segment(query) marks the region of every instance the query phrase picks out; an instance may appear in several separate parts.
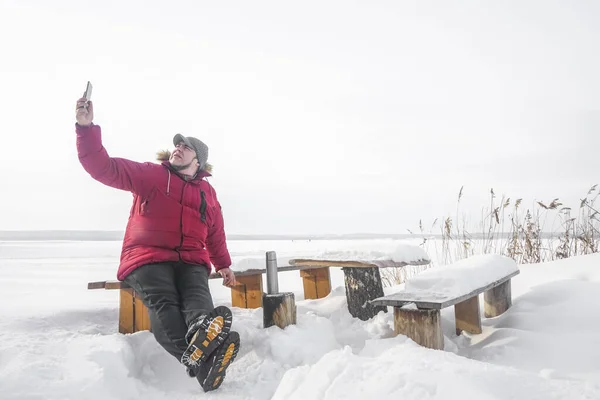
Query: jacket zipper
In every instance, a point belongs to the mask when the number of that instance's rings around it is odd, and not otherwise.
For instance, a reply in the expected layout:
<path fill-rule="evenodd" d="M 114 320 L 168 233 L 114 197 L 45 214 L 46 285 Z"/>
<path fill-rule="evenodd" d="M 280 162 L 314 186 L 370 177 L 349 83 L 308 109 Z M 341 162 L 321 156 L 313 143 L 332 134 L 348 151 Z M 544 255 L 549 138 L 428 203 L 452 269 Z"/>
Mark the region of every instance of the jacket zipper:
<path fill-rule="evenodd" d="M 181 194 L 181 202 L 182 204 L 180 218 L 180 233 L 181 231 L 180 244 L 178 250 L 179 261 L 182 262 L 182 260 L 180 250 L 183 244 L 184 237 L 183 230 L 183 201 L 185 189 L 188 183 L 186 182 L 185 181 Z"/>
<path fill-rule="evenodd" d="M 201 220 L 202 222 L 206 222 L 206 209 L 207 207 L 206 196 L 205 192 L 201 190 L 201 204 L 200 208 Z"/>

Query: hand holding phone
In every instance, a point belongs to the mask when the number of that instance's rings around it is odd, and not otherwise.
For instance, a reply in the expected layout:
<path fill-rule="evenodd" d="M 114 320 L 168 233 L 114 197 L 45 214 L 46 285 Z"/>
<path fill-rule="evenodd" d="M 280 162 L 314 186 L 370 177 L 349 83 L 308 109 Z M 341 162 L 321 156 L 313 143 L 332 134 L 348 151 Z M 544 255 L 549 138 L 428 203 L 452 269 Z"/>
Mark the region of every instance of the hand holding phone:
<path fill-rule="evenodd" d="M 91 99 L 92 87 L 91 83 L 88 81 L 86 89 L 82 98 L 79 99 L 76 104 L 76 119 L 78 124 L 82 126 L 88 126 L 92 124 L 93 118 L 93 104 L 90 99 Z"/>

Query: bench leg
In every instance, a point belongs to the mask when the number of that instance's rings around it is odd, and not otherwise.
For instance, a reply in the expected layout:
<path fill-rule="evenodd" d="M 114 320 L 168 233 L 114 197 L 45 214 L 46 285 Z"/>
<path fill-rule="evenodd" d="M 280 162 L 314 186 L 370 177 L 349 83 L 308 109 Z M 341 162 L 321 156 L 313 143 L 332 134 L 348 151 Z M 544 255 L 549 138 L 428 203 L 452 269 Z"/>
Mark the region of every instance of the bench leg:
<path fill-rule="evenodd" d="M 130 288 L 126 289 L 120 289 L 119 327 L 119 332 L 123 334 L 129 334 L 145 330 L 151 331 L 151 326 L 147 308 L 144 305 L 140 297 L 138 297 L 133 289 Z"/>
<path fill-rule="evenodd" d="M 134 306 L 133 289 L 120 289 L 119 325 L 119 333 L 124 334 L 130 334 L 135 332 L 134 310 Z"/>
<path fill-rule="evenodd" d="M 498 316 L 502 314 L 512 306 L 511 289 L 511 281 L 510 279 L 505 282 L 489 290 L 484 293 L 484 314 L 486 318 L 490 318 Z"/>
<path fill-rule="evenodd" d="M 331 291 L 331 284 L 329 267 L 315 269 L 301 270 L 299 275 L 303 278 L 304 296 L 305 299 L 318 299 L 326 297 Z"/>
<path fill-rule="evenodd" d="M 373 306 L 368 302 L 384 295 L 383 288 L 378 268 L 364 267 L 366 268 L 344 267 L 342 268 L 345 278 L 345 285 L 347 302 L 349 311 L 352 316 L 361 320 L 365 321 L 375 316 L 381 311 L 387 312 L 387 307 L 383 306 Z"/>
<path fill-rule="evenodd" d="M 236 277 L 237 284 L 231 288 L 232 304 L 233 307 L 248 308 L 258 308 L 262 307 L 262 297 L 263 293 L 262 280 L 262 274 L 252 275 L 248 276 Z"/>
<path fill-rule="evenodd" d="M 459 336 L 463 330 L 464 331 L 474 334 L 478 334 L 482 333 L 481 319 L 479 297 L 478 295 L 455 305 L 455 310 L 456 332 Z"/>
<path fill-rule="evenodd" d="M 421 310 L 417 309 L 406 309 L 399 307 L 394 307 L 394 319 L 395 333 L 405 335 L 420 345 L 428 348 L 440 350 L 444 350 L 444 338 L 441 326 L 440 310 L 435 310 L 425 309 Z"/>
<path fill-rule="evenodd" d="M 143 304 L 142 299 L 134 293 L 134 323 L 135 321 L 134 331 L 143 331 L 145 330 L 152 331 L 147 307 Z"/>

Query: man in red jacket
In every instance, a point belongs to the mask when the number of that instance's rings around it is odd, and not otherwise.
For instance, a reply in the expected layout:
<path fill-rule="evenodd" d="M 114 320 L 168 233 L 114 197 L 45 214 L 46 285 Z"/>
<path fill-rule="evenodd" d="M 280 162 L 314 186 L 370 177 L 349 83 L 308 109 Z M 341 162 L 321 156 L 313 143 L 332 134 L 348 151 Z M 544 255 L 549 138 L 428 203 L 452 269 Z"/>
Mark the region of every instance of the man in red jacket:
<path fill-rule="evenodd" d="M 205 391 L 214 390 L 221 385 L 227 368 L 234 360 L 239 350 L 239 333 L 231 331 L 232 315 L 230 310 L 223 306 L 214 307 L 208 283 L 212 263 L 227 287 L 235 284 L 235 276 L 230 268 L 231 260 L 226 244 L 221 208 L 214 189 L 204 178 L 209 176 L 208 147 L 198 139 L 177 134 L 173 140 L 175 148 L 163 163 L 140 163 L 125 159 L 110 157 L 102 144 L 100 126 L 93 123 L 93 104 L 82 98 L 77 101 L 76 116 L 76 129 L 78 157 L 84 169 L 96 180 L 103 184 L 133 193 L 133 203 L 125 232 L 117 278 L 129 284 L 141 297 L 148 310 L 153 334 L 160 345 L 187 367 L 188 374 L 197 378 Z"/>

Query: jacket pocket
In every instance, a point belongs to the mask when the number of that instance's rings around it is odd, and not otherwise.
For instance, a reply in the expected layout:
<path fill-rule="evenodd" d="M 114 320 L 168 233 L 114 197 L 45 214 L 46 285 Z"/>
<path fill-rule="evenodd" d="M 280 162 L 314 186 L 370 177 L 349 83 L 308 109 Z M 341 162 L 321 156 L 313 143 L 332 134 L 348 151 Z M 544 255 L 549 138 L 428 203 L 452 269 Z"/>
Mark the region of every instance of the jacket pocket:
<path fill-rule="evenodd" d="M 150 209 L 150 205 L 151 201 L 155 199 L 156 195 L 156 188 L 153 188 L 149 194 L 143 198 L 140 199 L 139 204 L 139 209 L 138 211 L 140 215 L 146 215 L 149 213 Z"/>

